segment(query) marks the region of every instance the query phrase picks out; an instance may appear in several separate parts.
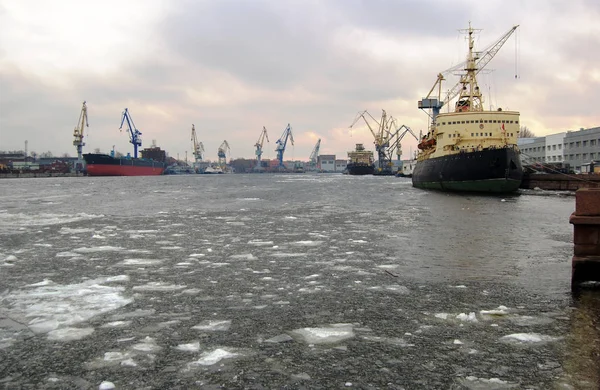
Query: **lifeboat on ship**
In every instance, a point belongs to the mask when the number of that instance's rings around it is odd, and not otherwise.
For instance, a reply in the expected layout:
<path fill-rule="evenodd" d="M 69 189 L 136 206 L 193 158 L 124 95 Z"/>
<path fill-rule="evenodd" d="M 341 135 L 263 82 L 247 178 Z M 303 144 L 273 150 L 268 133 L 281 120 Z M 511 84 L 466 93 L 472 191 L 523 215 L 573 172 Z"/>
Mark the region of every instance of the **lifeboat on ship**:
<path fill-rule="evenodd" d="M 436 141 L 435 138 L 430 138 L 432 139 L 425 139 L 421 142 L 418 144 L 418 148 L 422 150 L 428 149 L 431 148 L 436 145 Z"/>

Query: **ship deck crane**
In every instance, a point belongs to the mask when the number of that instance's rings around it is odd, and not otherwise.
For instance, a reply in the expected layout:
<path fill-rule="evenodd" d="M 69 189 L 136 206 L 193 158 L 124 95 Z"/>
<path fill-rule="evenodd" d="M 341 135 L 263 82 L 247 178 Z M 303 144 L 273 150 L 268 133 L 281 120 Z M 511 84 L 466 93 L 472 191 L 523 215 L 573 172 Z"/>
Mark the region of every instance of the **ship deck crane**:
<path fill-rule="evenodd" d="M 195 159 L 195 163 L 202 162 L 204 151 L 205 153 L 204 147 L 202 142 L 198 142 L 194 124 L 192 124 L 191 140 L 193 145 L 193 154 Z"/>
<path fill-rule="evenodd" d="M 279 169 L 285 169 L 283 162 L 283 157 L 286 147 L 288 138 L 293 146 L 294 145 L 294 141 L 290 124 L 288 124 L 282 135 L 279 140 L 276 141 L 276 147 L 275 151 L 277 152 L 278 166 Z"/>
<path fill-rule="evenodd" d="M 270 143 L 266 129 L 263 125 L 263 129 L 260 135 L 256 144 L 254 145 L 256 149 L 255 153 L 257 157 L 257 163 L 255 169 L 258 170 L 262 170 L 261 162 L 261 158 L 263 151 L 263 146 L 265 138 Z"/>
<path fill-rule="evenodd" d="M 226 165 L 227 160 L 226 159 L 227 152 L 230 152 L 230 147 L 227 141 L 225 139 L 222 144 L 219 146 L 218 151 L 218 163 L 222 170 L 225 171 Z"/>
<path fill-rule="evenodd" d="M 473 57 L 438 74 L 436 81 L 426 97 L 418 101 L 418 108 L 423 109 L 432 109 L 431 119 L 433 124 L 442 107 L 446 105 L 460 93 L 469 81 L 466 79 L 469 69 L 474 71 L 473 76 L 477 75 L 494 57 L 509 38 L 519 26 L 515 25 L 498 39 L 483 50 L 479 52 L 475 52 Z M 467 74 L 461 75 L 460 79 L 448 92 L 442 101 L 441 83 L 445 80 L 444 76 L 459 70 L 467 71 Z M 472 40 L 469 44 L 472 45 Z"/>
<path fill-rule="evenodd" d="M 82 149 L 85 144 L 83 141 L 84 135 L 84 127 L 89 127 L 87 112 L 86 100 L 85 102 L 84 100 L 78 121 L 77 125 L 74 129 L 73 133 L 74 137 L 73 145 L 76 146 L 78 162 L 82 162 Z"/>
<path fill-rule="evenodd" d="M 318 158 L 320 147 L 321 141 L 320 137 L 313 149 L 311 154 L 309 158 L 309 169 L 313 171 L 317 169 Z"/>
<path fill-rule="evenodd" d="M 396 122 L 394 118 L 387 115 L 386 111 L 382 109 L 382 115 L 379 121 L 374 118 L 367 110 L 358 113 L 353 122 L 348 128 L 352 128 L 360 119 L 363 119 L 374 138 L 374 143 L 378 158 L 378 165 L 374 174 L 392 174 L 391 166 L 390 141 L 392 134 L 391 130 L 394 126 Z M 378 126 L 372 126 L 367 118 L 368 116 L 371 121 L 375 122 Z"/>
<path fill-rule="evenodd" d="M 119 129 L 120 131 L 126 121 L 130 137 L 130 141 L 129 142 L 133 144 L 134 150 L 133 158 L 137 158 L 138 152 L 138 147 L 141 147 L 142 143 L 141 137 L 142 133 L 136 128 L 127 108 L 123 111 L 121 125 Z"/>

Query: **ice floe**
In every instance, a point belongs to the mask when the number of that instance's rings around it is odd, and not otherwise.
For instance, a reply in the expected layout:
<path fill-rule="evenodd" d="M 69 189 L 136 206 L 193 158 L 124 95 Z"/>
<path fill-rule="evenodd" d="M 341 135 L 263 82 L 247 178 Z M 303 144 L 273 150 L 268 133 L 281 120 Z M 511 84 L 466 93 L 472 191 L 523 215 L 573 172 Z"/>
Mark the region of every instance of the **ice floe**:
<path fill-rule="evenodd" d="M 231 325 L 231 320 L 207 320 L 203 321 L 197 325 L 191 328 L 197 330 L 214 331 L 228 331 Z"/>
<path fill-rule="evenodd" d="M 115 252 L 122 251 L 124 248 L 112 246 L 99 246 L 97 247 L 85 247 L 74 249 L 75 252 L 82 253 L 89 253 L 108 252 Z"/>
<path fill-rule="evenodd" d="M 462 313 L 461 313 L 456 316 L 456 320 L 457 319 L 464 322 L 478 322 L 478 320 L 475 313 L 473 312 L 468 313 L 470 314 Z"/>
<path fill-rule="evenodd" d="M 507 389 L 518 388 L 519 385 L 502 380 L 498 378 L 489 378 L 491 379 L 480 378 L 473 376 L 467 376 L 467 377 L 459 379 L 460 383 L 465 387 L 470 390 L 502 390 Z"/>
<path fill-rule="evenodd" d="M 237 353 L 231 352 L 225 349 L 218 348 L 210 352 L 204 352 L 198 360 L 187 364 L 188 370 L 198 366 L 208 366 L 213 365 L 219 362 L 224 359 L 228 359 L 233 358 L 240 355 Z"/>
<path fill-rule="evenodd" d="M 534 333 L 514 333 L 516 334 L 511 334 L 501 337 L 499 341 L 516 344 L 534 344 L 550 342 L 560 339 L 560 337 L 556 337 Z"/>
<path fill-rule="evenodd" d="M 176 347 L 174 347 L 178 350 L 186 352 L 196 352 L 200 350 L 200 343 L 198 342 L 193 342 L 195 343 L 184 344 L 180 344 Z"/>
<path fill-rule="evenodd" d="M 134 300 L 123 295 L 124 287 L 103 286 L 102 284 L 107 282 L 108 276 L 85 281 L 81 283 L 66 285 L 46 283 L 38 286 L 30 286 L 25 290 L 16 290 L 0 295 L 1 299 L 4 303 L 6 316 L 26 324 L 31 331 L 38 334 L 48 333 L 60 329 L 69 328 L 79 323 L 86 321 L 95 316 L 113 311 L 130 303 Z M 69 331 L 55 332 L 50 337 L 54 340 L 67 340 L 69 336 L 65 333 L 71 332 L 79 336 L 84 337 L 89 334 L 89 330 L 75 329 Z"/>
<path fill-rule="evenodd" d="M 335 343 L 352 338 L 355 336 L 352 325 L 346 324 L 336 324 L 326 327 L 312 327 L 297 329 L 290 332 L 293 335 L 298 337 L 305 342 L 309 344 L 320 344 Z"/>
<path fill-rule="evenodd" d="M 132 289 L 135 291 L 148 291 L 155 292 L 172 291 L 184 289 L 187 287 L 184 285 L 177 285 L 161 282 L 150 282 L 144 285 L 134 286 Z"/>
<path fill-rule="evenodd" d="M 62 328 L 50 331 L 47 335 L 48 340 L 55 341 L 70 341 L 79 340 L 86 337 L 90 335 L 94 332 L 94 328 L 75 328 L 69 327 L 67 328 Z"/>

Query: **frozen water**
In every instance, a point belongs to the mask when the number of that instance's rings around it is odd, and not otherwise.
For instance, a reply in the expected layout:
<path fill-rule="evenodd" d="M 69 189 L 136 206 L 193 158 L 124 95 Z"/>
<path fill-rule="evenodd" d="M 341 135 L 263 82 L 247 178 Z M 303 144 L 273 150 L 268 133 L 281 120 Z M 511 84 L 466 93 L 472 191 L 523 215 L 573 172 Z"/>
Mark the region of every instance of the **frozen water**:
<path fill-rule="evenodd" d="M 179 177 L 85 178 L 18 180 L 0 188 L 5 216 L 0 216 L 0 357 L 4 371 L 0 383 L 7 388 L 97 388 L 101 380 L 112 380 L 118 388 L 340 388 L 347 383 L 356 388 L 555 388 L 565 382 L 573 388 L 593 388 L 596 372 L 587 352 L 597 337 L 585 319 L 594 318 L 594 305 L 572 300 L 568 278 L 572 253 L 572 228 L 568 223 L 574 200 L 522 194 L 508 199 L 509 209 L 494 197 L 462 196 L 411 189 L 410 180 L 339 175 L 227 175 L 216 178 L 183 174 Z M 68 193 L 80 193 L 81 197 L 64 197 Z"/>

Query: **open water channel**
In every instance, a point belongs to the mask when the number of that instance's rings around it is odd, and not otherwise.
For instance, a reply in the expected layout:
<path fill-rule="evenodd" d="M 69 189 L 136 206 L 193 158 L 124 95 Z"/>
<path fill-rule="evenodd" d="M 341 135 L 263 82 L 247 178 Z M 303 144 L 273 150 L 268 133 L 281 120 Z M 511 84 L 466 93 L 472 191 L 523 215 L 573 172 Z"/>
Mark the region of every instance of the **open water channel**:
<path fill-rule="evenodd" d="M 597 389 L 600 381 L 600 297 L 598 291 L 586 291 L 574 298 L 569 287 L 573 229 L 568 220 L 575 207 L 574 196 L 530 191 L 509 197 L 447 194 L 413 189 L 408 178 L 300 174 L 296 175 L 246 175 L 9 179 L 0 182 L 0 386 L 9 389 L 97 389 L 111 382 L 118 389 L 325 389 L 346 388 L 369 389 Z"/>

